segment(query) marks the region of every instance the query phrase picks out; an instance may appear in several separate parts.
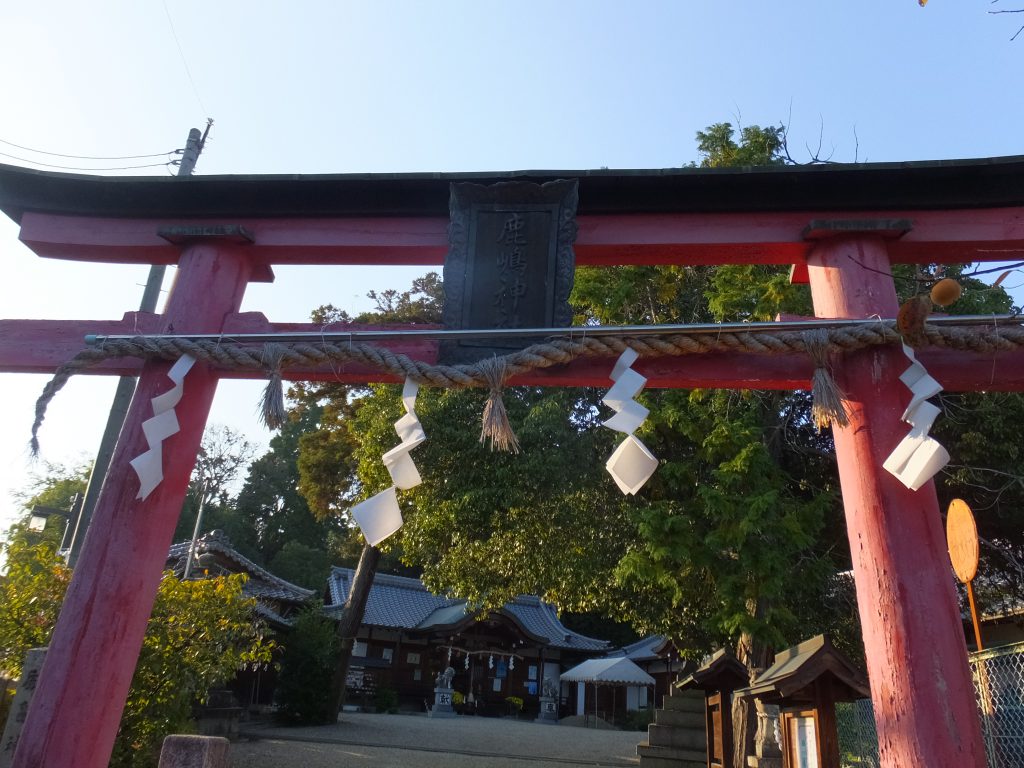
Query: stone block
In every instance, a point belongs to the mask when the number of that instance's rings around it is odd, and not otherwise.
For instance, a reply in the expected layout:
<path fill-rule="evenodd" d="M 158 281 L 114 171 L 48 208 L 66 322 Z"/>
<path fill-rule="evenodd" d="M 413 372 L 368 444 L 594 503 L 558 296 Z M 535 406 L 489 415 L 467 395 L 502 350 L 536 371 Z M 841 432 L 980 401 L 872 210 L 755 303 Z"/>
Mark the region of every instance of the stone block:
<path fill-rule="evenodd" d="M 229 740 L 220 737 L 193 735 L 169 735 L 163 742 L 158 768 L 230 768 Z"/>

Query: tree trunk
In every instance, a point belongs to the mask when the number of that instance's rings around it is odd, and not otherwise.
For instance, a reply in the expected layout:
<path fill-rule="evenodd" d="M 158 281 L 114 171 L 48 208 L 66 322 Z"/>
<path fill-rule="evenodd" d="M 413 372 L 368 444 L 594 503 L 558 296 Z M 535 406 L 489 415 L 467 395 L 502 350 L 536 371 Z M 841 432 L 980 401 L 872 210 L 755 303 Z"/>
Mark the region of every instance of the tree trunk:
<path fill-rule="evenodd" d="M 747 757 L 756 755 L 756 737 L 758 725 L 757 713 L 753 698 L 736 698 L 732 708 L 733 723 L 733 741 L 734 747 L 733 764 L 734 768 L 747 768 Z M 737 645 L 737 657 L 747 668 L 751 681 L 768 667 L 773 653 L 771 647 L 747 633 L 743 633 Z M 766 600 L 760 599 L 753 608 L 755 616 L 762 616 L 767 609 Z"/>
<path fill-rule="evenodd" d="M 336 717 L 344 704 L 347 676 L 351 658 L 353 645 L 363 618 L 368 597 L 380 558 L 380 549 L 366 544 L 362 551 L 336 632 L 340 642 L 339 655 L 332 683 L 332 699 L 334 703 L 333 711 Z"/>

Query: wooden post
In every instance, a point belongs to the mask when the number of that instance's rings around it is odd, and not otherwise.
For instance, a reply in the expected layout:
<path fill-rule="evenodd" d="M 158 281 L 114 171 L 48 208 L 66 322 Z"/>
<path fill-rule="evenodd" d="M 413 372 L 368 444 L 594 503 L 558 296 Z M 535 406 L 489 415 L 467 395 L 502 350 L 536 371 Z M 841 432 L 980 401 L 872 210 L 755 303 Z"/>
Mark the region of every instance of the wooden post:
<path fill-rule="evenodd" d="M 973 627 L 976 640 L 976 650 L 980 652 L 984 650 L 978 614 L 973 586 L 973 580 L 968 580 L 966 586 Z"/>
<path fill-rule="evenodd" d="M 818 763 L 821 768 L 840 768 L 840 761 L 837 723 L 834 692 L 831 677 L 827 674 L 819 677 L 814 684 L 814 701 L 817 712 L 815 717 L 816 735 L 818 754 Z"/>
<path fill-rule="evenodd" d="M 911 395 L 897 378 L 910 364 L 896 346 L 852 352 L 835 361 L 835 377 L 847 398 L 851 424 L 845 428 L 833 428 L 876 723 L 882 767 L 981 768 L 987 764 L 954 586 L 948 568 L 945 539 L 933 482 L 913 493 L 881 468 L 884 460 L 911 428 L 899 420 Z M 824 240 L 813 248 L 807 264 L 816 314 L 820 317 L 894 317 L 898 308 L 885 243 L 880 237 L 868 235 Z"/>
<path fill-rule="evenodd" d="M 378 548 L 365 543 L 358 564 L 352 579 L 339 622 L 336 628 L 336 635 L 339 640 L 339 651 L 332 681 L 331 695 L 333 720 L 342 711 L 345 701 L 347 675 L 351 660 L 353 646 L 361 624 L 380 558 L 381 552 Z"/>
<path fill-rule="evenodd" d="M 205 366 L 197 363 L 185 378 L 183 398 L 175 408 L 181 431 L 163 442 L 163 480 L 144 502 L 135 499 L 140 485 L 128 462 L 148 449 L 140 424 L 153 415 L 151 398 L 172 388 L 166 375 L 171 362 L 155 361 L 145 365 L 112 460 L 113 471 L 105 483 L 51 641 L 50 647 L 14 759 L 13 768 L 105 768 L 108 764 L 135 665 L 216 388 L 217 377 Z M 227 313 L 237 312 L 250 275 L 250 262 L 238 245 L 197 242 L 185 248 L 162 322 L 164 331 L 219 331 Z"/>

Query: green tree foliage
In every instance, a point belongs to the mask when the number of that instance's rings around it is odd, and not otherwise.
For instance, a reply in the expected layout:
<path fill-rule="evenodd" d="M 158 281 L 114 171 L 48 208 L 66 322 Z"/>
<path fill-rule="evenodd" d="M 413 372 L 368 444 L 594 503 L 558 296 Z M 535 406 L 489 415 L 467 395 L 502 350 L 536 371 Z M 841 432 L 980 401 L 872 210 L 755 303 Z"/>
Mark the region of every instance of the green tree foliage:
<path fill-rule="evenodd" d="M 297 585 L 319 592 L 323 590 L 329 574 L 332 563 L 336 558 L 332 552 L 319 546 L 312 546 L 296 541 L 287 541 L 266 567 L 274 574 Z"/>
<path fill-rule="evenodd" d="M 207 690 L 232 678 L 242 663 L 268 663 L 276 643 L 263 637 L 261 625 L 253 618 L 254 601 L 242 595 L 243 575 L 182 582 L 167 572 L 161 582 L 130 689 L 110 765 L 114 768 L 143 768 L 156 765 L 162 738 L 172 732 L 190 731 L 192 705 L 204 698 Z M 0 670 L 13 675 L 19 674 L 27 649 L 48 645 L 71 575 L 50 541 L 33 541 L 34 535 L 23 526 L 15 526 L 3 548 L 7 554 L 8 572 L 0 581 Z"/>
<path fill-rule="evenodd" d="M 168 571 L 162 580 L 133 678 L 110 765 L 114 768 L 137 768 L 156 765 L 163 738 L 168 734 L 190 729 L 192 706 L 204 699 L 208 690 L 231 679 L 243 664 L 270 662 L 275 641 L 264 638 L 262 626 L 253 619 L 254 601 L 243 596 L 242 590 L 246 577 L 242 574 L 208 579 L 181 581 Z"/>
<path fill-rule="evenodd" d="M 753 126 L 744 127 L 740 131 L 739 142 L 736 141 L 735 130 L 731 123 L 726 122 L 714 124 L 696 134 L 698 150 L 701 156 L 700 167 L 731 167 L 784 165 L 786 161 L 783 152 L 785 145 L 785 127 L 780 125 L 767 127 Z"/>
<path fill-rule="evenodd" d="M 32 474 L 25 489 L 15 495 L 25 511 L 31 511 L 32 506 L 41 505 L 61 509 L 70 509 L 74 496 L 84 492 L 87 484 L 93 461 L 89 460 L 71 466 L 43 462 L 41 469 Z"/>
<path fill-rule="evenodd" d="M 285 641 L 280 673 L 275 690 L 279 718 L 288 723 L 306 725 L 318 725 L 334 722 L 336 718 L 331 691 L 331 683 L 338 652 L 338 644 L 334 622 L 323 615 L 321 605 L 314 602 L 297 615 Z"/>
<path fill-rule="evenodd" d="M 57 542 L 46 540 L 28 529 L 24 524 L 17 524 L 8 534 L 8 541 L 0 545 L 0 549 L 6 557 L 7 571 L 0 579 L 0 671 L 11 677 L 19 677 L 26 652 L 32 648 L 46 646 L 58 616 L 65 591 L 70 581 L 70 572 L 57 554 Z"/>
<path fill-rule="evenodd" d="M 240 551 L 262 564 L 273 562 L 289 542 L 326 552 L 332 551 L 337 545 L 336 537 L 344 537 L 344 525 L 337 517 L 329 516 L 318 519 L 311 511 L 306 499 L 298 490 L 299 480 L 298 464 L 300 439 L 305 433 L 316 430 L 320 415 L 319 408 L 293 409 L 292 416 L 271 441 L 269 450 L 250 465 L 247 478 L 235 502 L 235 513 L 240 529 L 236 535 L 229 531 L 233 542 Z"/>
<path fill-rule="evenodd" d="M 577 390 L 518 388 L 505 391 L 505 403 L 523 449 L 519 456 L 490 451 L 478 441 L 477 428 L 486 393 L 428 389 L 421 389 L 416 409 L 429 438 L 413 455 L 426 481 L 401 497 L 409 505 L 401 540 L 404 559 L 422 567 L 425 583 L 438 593 L 453 592 L 481 606 L 496 607 L 520 593 L 538 593 L 576 611 L 608 608 L 602 596 L 616 590 L 611 571 L 630 536 L 626 507 L 595 474 L 615 445 L 611 433 L 591 428 L 596 412 Z M 387 486 L 391 482 L 380 461 L 381 447 L 395 442 L 393 423 L 402 414 L 398 387 L 380 386 L 363 402 L 351 427 L 363 439 L 355 453 L 367 496 Z"/>

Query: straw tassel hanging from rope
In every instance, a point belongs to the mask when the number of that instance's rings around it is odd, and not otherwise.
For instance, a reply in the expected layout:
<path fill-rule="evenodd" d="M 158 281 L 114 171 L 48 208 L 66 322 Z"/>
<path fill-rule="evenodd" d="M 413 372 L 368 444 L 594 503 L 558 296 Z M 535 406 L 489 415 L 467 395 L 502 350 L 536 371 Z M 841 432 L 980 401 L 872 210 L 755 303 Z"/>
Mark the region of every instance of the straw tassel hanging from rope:
<path fill-rule="evenodd" d="M 836 383 L 831 372 L 828 361 L 829 345 L 829 335 L 823 328 L 803 332 L 806 349 L 815 367 L 812 377 L 812 416 L 815 426 L 819 431 L 834 424 L 844 427 L 850 424 L 844 401 L 845 396 Z"/>
<path fill-rule="evenodd" d="M 489 440 L 491 450 L 499 450 L 518 454 L 520 449 L 518 440 L 510 424 L 502 396 L 502 390 L 508 375 L 506 363 L 501 358 L 494 357 L 480 361 L 477 366 L 484 376 L 490 392 L 483 411 L 481 434 L 479 442 L 484 443 Z"/>
<path fill-rule="evenodd" d="M 278 344 L 266 344 L 263 351 L 263 362 L 270 373 L 269 380 L 262 394 L 260 412 L 261 420 L 267 428 L 274 430 L 281 427 L 285 423 L 286 415 L 284 400 L 282 373 L 282 361 L 286 348 Z"/>

